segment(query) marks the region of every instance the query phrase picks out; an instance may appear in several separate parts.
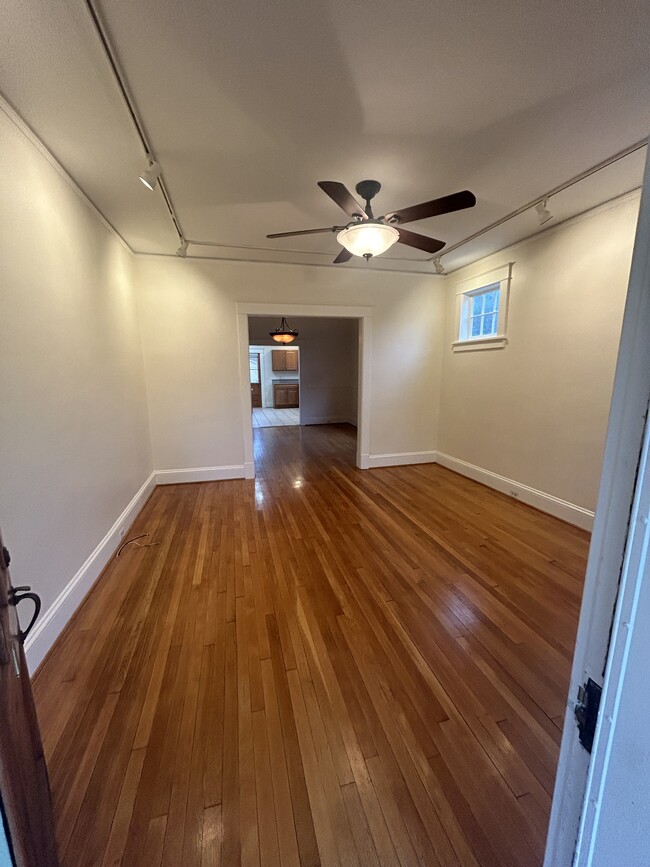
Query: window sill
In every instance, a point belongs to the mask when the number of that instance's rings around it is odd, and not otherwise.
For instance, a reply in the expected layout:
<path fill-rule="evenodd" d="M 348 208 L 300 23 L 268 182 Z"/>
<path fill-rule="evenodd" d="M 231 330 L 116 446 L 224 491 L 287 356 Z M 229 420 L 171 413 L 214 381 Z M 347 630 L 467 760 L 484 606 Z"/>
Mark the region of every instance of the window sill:
<path fill-rule="evenodd" d="M 460 352 L 480 350 L 501 349 L 507 345 L 508 341 L 506 336 L 502 335 L 501 336 L 487 337 L 456 341 L 452 343 L 452 350 L 455 352 Z"/>

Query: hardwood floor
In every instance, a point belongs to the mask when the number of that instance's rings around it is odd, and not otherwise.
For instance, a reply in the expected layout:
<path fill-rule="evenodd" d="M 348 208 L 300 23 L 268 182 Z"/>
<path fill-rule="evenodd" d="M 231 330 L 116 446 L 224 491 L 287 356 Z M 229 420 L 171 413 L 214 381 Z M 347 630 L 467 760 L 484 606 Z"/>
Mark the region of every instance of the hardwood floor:
<path fill-rule="evenodd" d="M 355 444 L 351 427 L 268 428 L 255 431 L 257 480 L 158 487 L 129 534 L 149 533 L 154 547 L 128 546 L 106 571 L 35 678 L 35 691 L 52 784 L 62 865 L 332 865 L 534 865 L 541 864 L 589 536 L 434 464 L 359 472 L 353 465 Z"/>

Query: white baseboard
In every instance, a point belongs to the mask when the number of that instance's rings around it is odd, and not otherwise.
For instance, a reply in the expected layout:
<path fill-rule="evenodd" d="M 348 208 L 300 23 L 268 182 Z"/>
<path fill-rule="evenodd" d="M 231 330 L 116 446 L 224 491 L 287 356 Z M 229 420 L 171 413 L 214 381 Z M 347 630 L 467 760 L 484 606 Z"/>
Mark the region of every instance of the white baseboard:
<path fill-rule="evenodd" d="M 161 485 L 195 482 L 215 481 L 248 478 L 246 474 L 247 468 L 246 464 L 224 466 L 159 470 L 155 472 L 156 484 Z"/>
<path fill-rule="evenodd" d="M 325 416 L 321 417 L 301 418 L 300 424 L 303 425 L 336 424 L 349 423 L 356 425 L 356 420 L 352 421 L 349 417 L 335 417 Z"/>
<path fill-rule="evenodd" d="M 490 471 L 437 451 L 436 461 L 445 467 L 528 504 L 544 512 L 559 518 L 583 529 L 591 531 L 593 524 L 594 512 Z"/>
<path fill-rule="evenodd" d="M 131 524 L 148 499 L 156 484 L 156 475 L 153 471 L 103 538 L 36 625 L 25 642 L 25 650 L 29 669 L 32 674 L 41 662 L 99 576 L 120 543 L 120 529 Z"/>
<path fill-rule="evenodd" d="M 395 466 L 431 463 L 436 461 L 436 451 L 426 451 L 424 452 L 390 453 L 386 454 L 368 455 L 368 468 L 374 468 Z"/>

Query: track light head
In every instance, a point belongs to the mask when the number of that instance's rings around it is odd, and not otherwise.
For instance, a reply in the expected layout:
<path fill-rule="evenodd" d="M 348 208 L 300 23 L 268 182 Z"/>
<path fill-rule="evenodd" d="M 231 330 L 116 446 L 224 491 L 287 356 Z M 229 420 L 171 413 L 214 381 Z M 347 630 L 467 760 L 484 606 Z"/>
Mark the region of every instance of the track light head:
<path fill-rule="evenodd" d="M 157 162 L 150 158 L 148 164 L 147 169 L 142 172 L 139 176 L 139 178 L 144 185 L 151 190 L 155 189 L 161 174 L 161 167 Z"/>
<path fill-rule="evenodd" d="M 181 243 L 176 252 L 176 255 L 182 258 L 187 258 L 187 252 L 189 244 L 188 240 L 183 239 Z"/>
<path fill-rule="evenodd" d="M 440 257 L 436 257 L 432 260 L 436 275 L 441 275 L 445 273 L 445 269 L 441 261 Z"/>
<path fill-rule="evenodd" d="M 547 198 L 537 203 L 535 210 L 541 227 L 543 225 L 552 219 L 553 219 L 553 215 L 547 207 Z"/>

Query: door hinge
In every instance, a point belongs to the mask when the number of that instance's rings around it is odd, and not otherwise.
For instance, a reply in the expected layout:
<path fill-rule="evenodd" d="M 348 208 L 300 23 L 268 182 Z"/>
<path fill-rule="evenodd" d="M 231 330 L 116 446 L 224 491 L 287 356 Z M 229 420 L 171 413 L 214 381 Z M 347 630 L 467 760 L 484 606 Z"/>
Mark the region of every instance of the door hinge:
<path fill-rule="evenodd" d="M 591 754 L 601 698 L 602 687 L 590 678 L 578 688 L 578 699 L 574 712 L 578 724 L 579 740 L 582 746 Z"/>

